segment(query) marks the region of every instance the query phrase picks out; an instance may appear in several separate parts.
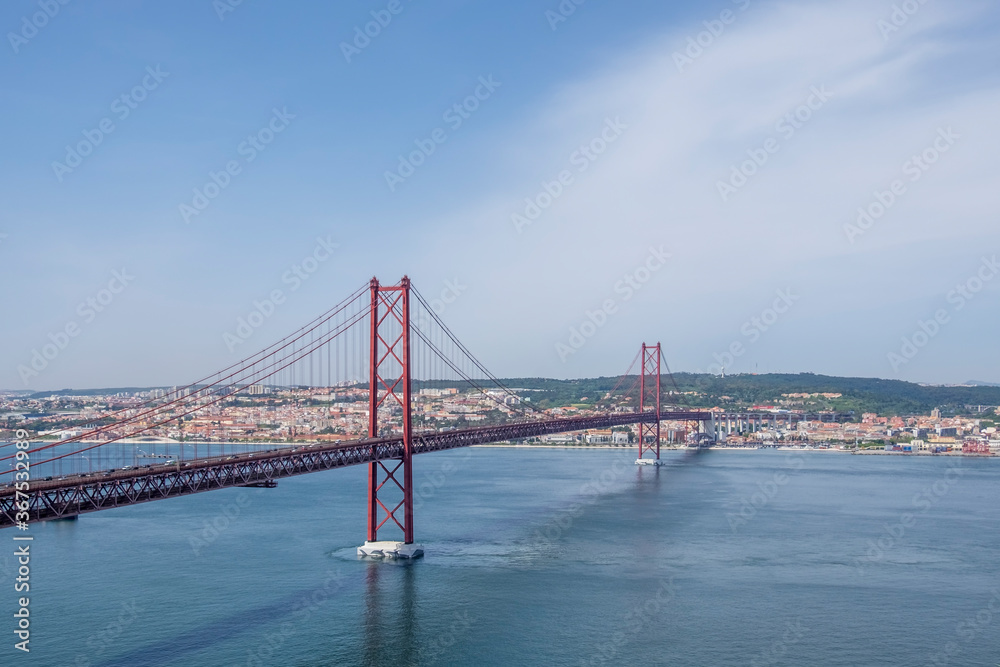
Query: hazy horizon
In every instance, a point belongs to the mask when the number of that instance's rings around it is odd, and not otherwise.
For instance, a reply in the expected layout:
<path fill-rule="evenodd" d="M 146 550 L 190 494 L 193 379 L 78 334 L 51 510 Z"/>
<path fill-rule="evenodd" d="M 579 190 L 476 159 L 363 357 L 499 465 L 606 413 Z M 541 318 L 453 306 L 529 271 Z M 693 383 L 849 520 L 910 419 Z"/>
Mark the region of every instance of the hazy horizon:
<path fill-rule="evenodd" d="M 921 386 L 936 387 L 1000 387 L 1000 383 L 996 383 L 978 380 L 954 383 L 931 383 L 916 381 L 887 378 L 856 376 L 836 376 L 803 371 L 796 373 L 739 373 L 727 374 L 727 377 L 746 375 L 756 376 L 777 375 L 814 375 L 818 377 L 829 377 L 841 379 L 886 380 L 905 382 Z M 139 383 L 118 386 L 70 387 L 30 389 L 0 388 L 0 393 L 29 392 L 42 393 L 46 392 L 111 390 L 116 389 L 135 389 L 140 390 L 169 388 L 182 385 L 171 384 L 165 385 Z M 525 379 L 562 381 L 586 380 L 619 377 L 613 374 L 564 378 L 537 376 L 499 377 L 501 381 Z M 677 371 L 673 374 L 698 374 L 685 371 Z M 420 381 L 419 377 L 414 381 Z"/>

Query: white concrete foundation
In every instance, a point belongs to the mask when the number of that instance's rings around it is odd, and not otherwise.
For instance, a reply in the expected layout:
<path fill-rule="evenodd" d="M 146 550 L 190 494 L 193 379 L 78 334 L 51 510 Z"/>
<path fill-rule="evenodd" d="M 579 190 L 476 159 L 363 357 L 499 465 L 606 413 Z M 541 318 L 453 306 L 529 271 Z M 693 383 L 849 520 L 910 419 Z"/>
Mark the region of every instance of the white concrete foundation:
<path fill-rule="evenodd" d="M 640 458 L 635 461 L 635 465 L 645 465 L 660 466 L 665 464 L 665 462 L 661 460 L 644 458 Z"/>
<path fill-rule="evenodd" d="M 358 557 L 401 559 L 412 559 L 422 557 L 424 553 L 422 546 L 418 544 L 407 544 L 403 542 L 385 541 L 380 541 L 376 542 L 367 542 L 363 545 L 357 548 Z"/>

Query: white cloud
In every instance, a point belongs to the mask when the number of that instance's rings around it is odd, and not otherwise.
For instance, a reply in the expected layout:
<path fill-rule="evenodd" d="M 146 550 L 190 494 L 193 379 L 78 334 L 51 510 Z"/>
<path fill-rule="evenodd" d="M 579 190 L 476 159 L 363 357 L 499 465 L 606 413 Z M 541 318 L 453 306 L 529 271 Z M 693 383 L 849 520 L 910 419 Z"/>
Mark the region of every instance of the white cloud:
<path fill-rule="evenodd" d="M 886 42 L 875 26 L 886 9 L 863 2 L 823 2 L 804 5 L 773 3 L 751 7 L 682 74 L 671 57 L 700 26 L 682 26 L 624 56 L 589 78 L 566 84 L 512 125 L 496 151 L 506 162 L 497 171 L 521 174 L 449 220 L 433 243 L 468 249 L 447 268 L 470 278 L 470 297 L 457 317 L 466 317 L 470 332 L 504 373 L 575 375 L 614 372 L 643 338 L 673 337 L 675 367 L 707 367 L 711 350 L 739 336 L 739 325 L 778 288 L 792 285 L 819 303 L 862 300 L 866 284 L 891 281 L 888 302 L 908 303 L 921 292 L 904 272 L 918 273 L 972 236 L 996 239 L 997 165 L 989 161 L 1000 146 L 995 120 L 1000 94 L 993 80 L 975 80 L 975 67 L 962 86 L 941 63 L 974 63 L 982 43 L 964 42 L 961 33 L 976 16 L 972 8 L 930 3 L 899 33 Z M 616 280 L 639 263 L 650 244 L 665 244 L 674 252 L 674 263 L 565 366 L 554 353 L 554 344 L 610 293 Z M 578 144 L 597 136 L 606 117 L 620 117 L 630 128 L 555 204 L 519 236 L 509 218 L 540 190 L 540 179 L 554 179 Z M 842 229 L 878 190 L 886 189 L 910 156 L 930 145 L 939 128 L 953 127 L 962 138 L 852 247 Z M 874 361 L 859 362 L 854 343 L 819 354 L 808 345 L 779 346 L 770 367 L 872 375 L 888 373 L 879 360 L 888 339 L 876 324 L 863 339 Z M 715 184 L 772 136 L 781 147 L 748 183 L 723 204 Z M 789 139 L 775 130 L 776 121 L 805 101 L 812 87 L 826 86 L 834 95 Z M 817 307 L 809 320 L 792 316 L 782 325 L 805 341 L 835 326 L 852 326 L 849 311 L 836 320 Z M 868 256 L 864 279 L 839 273 L 837 257 Z M 941 364 L 923 370 L 940 377 L 950 353 L 965 347 L 958 341 L 938 341 Z M 909 253 L 912 263 L 890 275 L 879 266 L 896 253 Z M 854 261 L 841 263 L 845 270 L 858 271 Z"/>

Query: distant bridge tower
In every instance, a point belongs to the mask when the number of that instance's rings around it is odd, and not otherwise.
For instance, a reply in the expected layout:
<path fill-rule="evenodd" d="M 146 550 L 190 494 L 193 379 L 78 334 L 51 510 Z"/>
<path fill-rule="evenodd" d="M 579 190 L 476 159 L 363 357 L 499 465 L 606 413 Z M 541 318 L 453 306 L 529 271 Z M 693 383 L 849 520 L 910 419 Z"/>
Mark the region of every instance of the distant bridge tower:
<path fill-rule="evenodd" d="M 369 438 L 380 438 L 379 408 L 398 406 L 402 413 L 402 448 L 397 457 L 374 461 L 369 464 L 368 489 L 367 543 L 358 548 L 358 555 L 394 558 L 415 558 L 423 555 L 423 547 L 414 543 L 412 479 L 412 414 L 410 365 L 410 280 L 404 276 L 398 286 L 382 286 L 376 278 L 371 279 L 370 384 L 369 409 Z M 379 541 L 378 533 L 388 522 L 396 525 L 403 533 L 403 541 Z"/>
<path fill-rule="evenodd" d="M 643 343 L 640 355 L 639 413 L 655 412 L 656 420 L 648 423 L 642 422 L 638 423 L 639 441 L 639 456 L 636 463 L 647 465 L 660 465 L 660 426 L 661 404 L 661 346 L 659 342 L 654 346 Z M 647 452 L 652 453 L 654 458 L 643 458 Z"/>

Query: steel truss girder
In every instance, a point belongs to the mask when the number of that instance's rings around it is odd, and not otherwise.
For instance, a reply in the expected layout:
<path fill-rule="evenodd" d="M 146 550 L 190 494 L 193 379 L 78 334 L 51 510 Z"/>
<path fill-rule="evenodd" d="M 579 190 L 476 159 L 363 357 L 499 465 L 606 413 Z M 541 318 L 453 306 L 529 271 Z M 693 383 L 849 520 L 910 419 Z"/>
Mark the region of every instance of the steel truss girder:
<path fill-rule="evenodd" d="M 401 436 L 265 453 L 239 456 L 234 460 L 210 459 L 203 463 L 192 463 L 182 467 L 160 466 L 163 470 L 142 469 L 117 472 L 94 477 L 32 482 L 27 493 L 29 522 L 71 517 L 96 511 L 266 481 L 337 468 L 382 461 L 401 460 L 403 456 L 403 442 Z M 413 454 L 421 454 L 493 442 L 516 440 L 544 435 L 649 422 L 656 419 L 656 414 L 617 413 L 607 415 L 517 423 L 413 435 Z M 0 489 L 0 528 L 14 525 L 17 508 L 14 488 Z M 660 413 L 660 420 L 703 421 L 710 419 L 710 413 L 686 411 Z"/>

